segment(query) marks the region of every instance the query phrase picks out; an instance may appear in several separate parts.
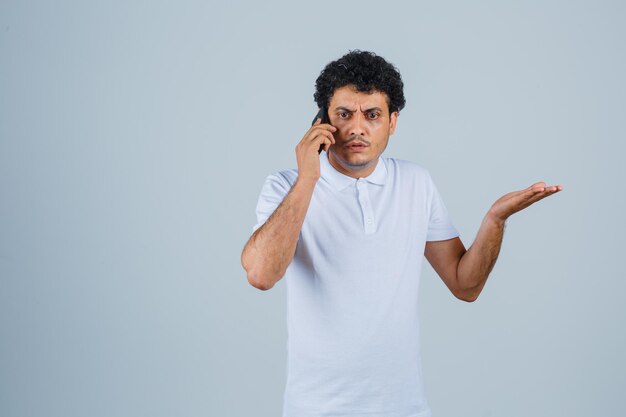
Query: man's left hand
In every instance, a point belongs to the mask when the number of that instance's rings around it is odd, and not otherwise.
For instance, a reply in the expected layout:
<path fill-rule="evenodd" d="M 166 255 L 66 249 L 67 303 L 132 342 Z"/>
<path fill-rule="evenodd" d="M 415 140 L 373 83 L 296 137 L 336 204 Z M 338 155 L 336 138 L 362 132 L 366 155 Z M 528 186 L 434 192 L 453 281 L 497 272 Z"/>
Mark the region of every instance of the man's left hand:
<path fill-rule="evenodd" d="M 506 194 L 500 198 L 494 203 L 489 211 L 489 215 L 495 220 L 504 223 L 505 220 L 513 214 L 521 210 L 544 198 L 563 190 L 562 185 L 546 186 L 545 182 L 538 182 L 524 190 L 516 191 Z"/>

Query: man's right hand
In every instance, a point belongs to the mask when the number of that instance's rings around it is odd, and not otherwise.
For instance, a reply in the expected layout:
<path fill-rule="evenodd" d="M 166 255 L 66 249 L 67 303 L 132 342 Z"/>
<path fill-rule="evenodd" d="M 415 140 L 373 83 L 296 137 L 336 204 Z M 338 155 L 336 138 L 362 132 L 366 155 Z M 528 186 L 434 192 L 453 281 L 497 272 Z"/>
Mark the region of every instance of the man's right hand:
<path fill-rule="evenodd" d="M 248 280 L 254 287 L 264 290 L 272 288 L 283 276 L 294 255 L 302 225 L 311 200 L 315 185 L 320 176 L 320 163 L 318 149 L 323 145 L 326 152 L 335 141 L 333 134 L 337 129 L 329 124 L 322 124 L 319 118 L 296 146 L 296 154 L 298 166 L 298 177 L 288 193 L 265 223 L 253 233 L 243 249 L 241 258 L 242 264 L 247 273 Z"/>
<path fill-rule="evenodd" d="M 323 145 L 326 152 L 335 141 L 333 134 L 337 129 L 333 126 L 329 124 L 322 124 L 319 117 L 311 128 L 310 128 L 296 147 L 296 154 L 298 169 L 298 178 L 316 182 L 320 176 L 320 166 L 318 150 Z"/>

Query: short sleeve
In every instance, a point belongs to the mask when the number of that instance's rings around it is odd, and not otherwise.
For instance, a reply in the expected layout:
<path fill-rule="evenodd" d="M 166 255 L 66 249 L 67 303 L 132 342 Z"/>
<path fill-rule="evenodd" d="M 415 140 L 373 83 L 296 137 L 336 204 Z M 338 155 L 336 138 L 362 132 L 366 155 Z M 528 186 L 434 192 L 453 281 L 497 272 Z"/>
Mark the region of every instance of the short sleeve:
<path fill-rule="evenodd" d="M 429 174 L 428 179 L 430 183 L 430 209 L 429 222 L 427 236 L 427 241 L 435 241 L 451 239 L 460 235 L 452 223 L 451 219 L 440 195 L 438 190 Z"/>
<path fill-rule="evenodd" d="M 256 208 L 257 223 L 253 227 L 253 232 L 262 226 L 281 203 L 292 187 L 280 173 L 269 174 L 263 185 Z"/>

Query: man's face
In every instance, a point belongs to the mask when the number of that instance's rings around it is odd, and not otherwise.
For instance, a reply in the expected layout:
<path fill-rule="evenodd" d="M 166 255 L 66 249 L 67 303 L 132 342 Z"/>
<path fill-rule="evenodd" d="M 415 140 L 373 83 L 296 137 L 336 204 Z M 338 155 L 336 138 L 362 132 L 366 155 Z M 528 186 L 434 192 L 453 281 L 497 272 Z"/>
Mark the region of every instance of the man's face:
<path fill-rule="evenodd" d="M 386 93 L 379 92 L 367 93 L 357 91 L 351 84 L 335 90 L 328 107 L 330 123 L 338 129 L 334 134 L 336 143 L 331 146 L 329 152 L 329 161 L 337 170 L 345 174 L 356 178 L 368 176 L 375 169 L 378 158 L 386 148 L 389 137 L 395 129 L 398 112 L 389 113 Z"/>

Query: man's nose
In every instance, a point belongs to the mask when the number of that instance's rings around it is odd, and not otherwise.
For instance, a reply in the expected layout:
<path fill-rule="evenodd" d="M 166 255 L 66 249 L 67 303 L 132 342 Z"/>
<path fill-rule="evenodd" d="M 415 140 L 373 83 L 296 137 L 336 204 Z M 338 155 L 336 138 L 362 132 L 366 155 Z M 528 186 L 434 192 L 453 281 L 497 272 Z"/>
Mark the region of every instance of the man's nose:
<path fill-rule="evenodd" d="M 350 126 L 349 133 L 351 135 L 364 135 L 365 133 L 365 122 L 363 114 L 359 112 L 355 112 L 355 114 L 353 118 L 352 117 L 352 122 Z"/>

